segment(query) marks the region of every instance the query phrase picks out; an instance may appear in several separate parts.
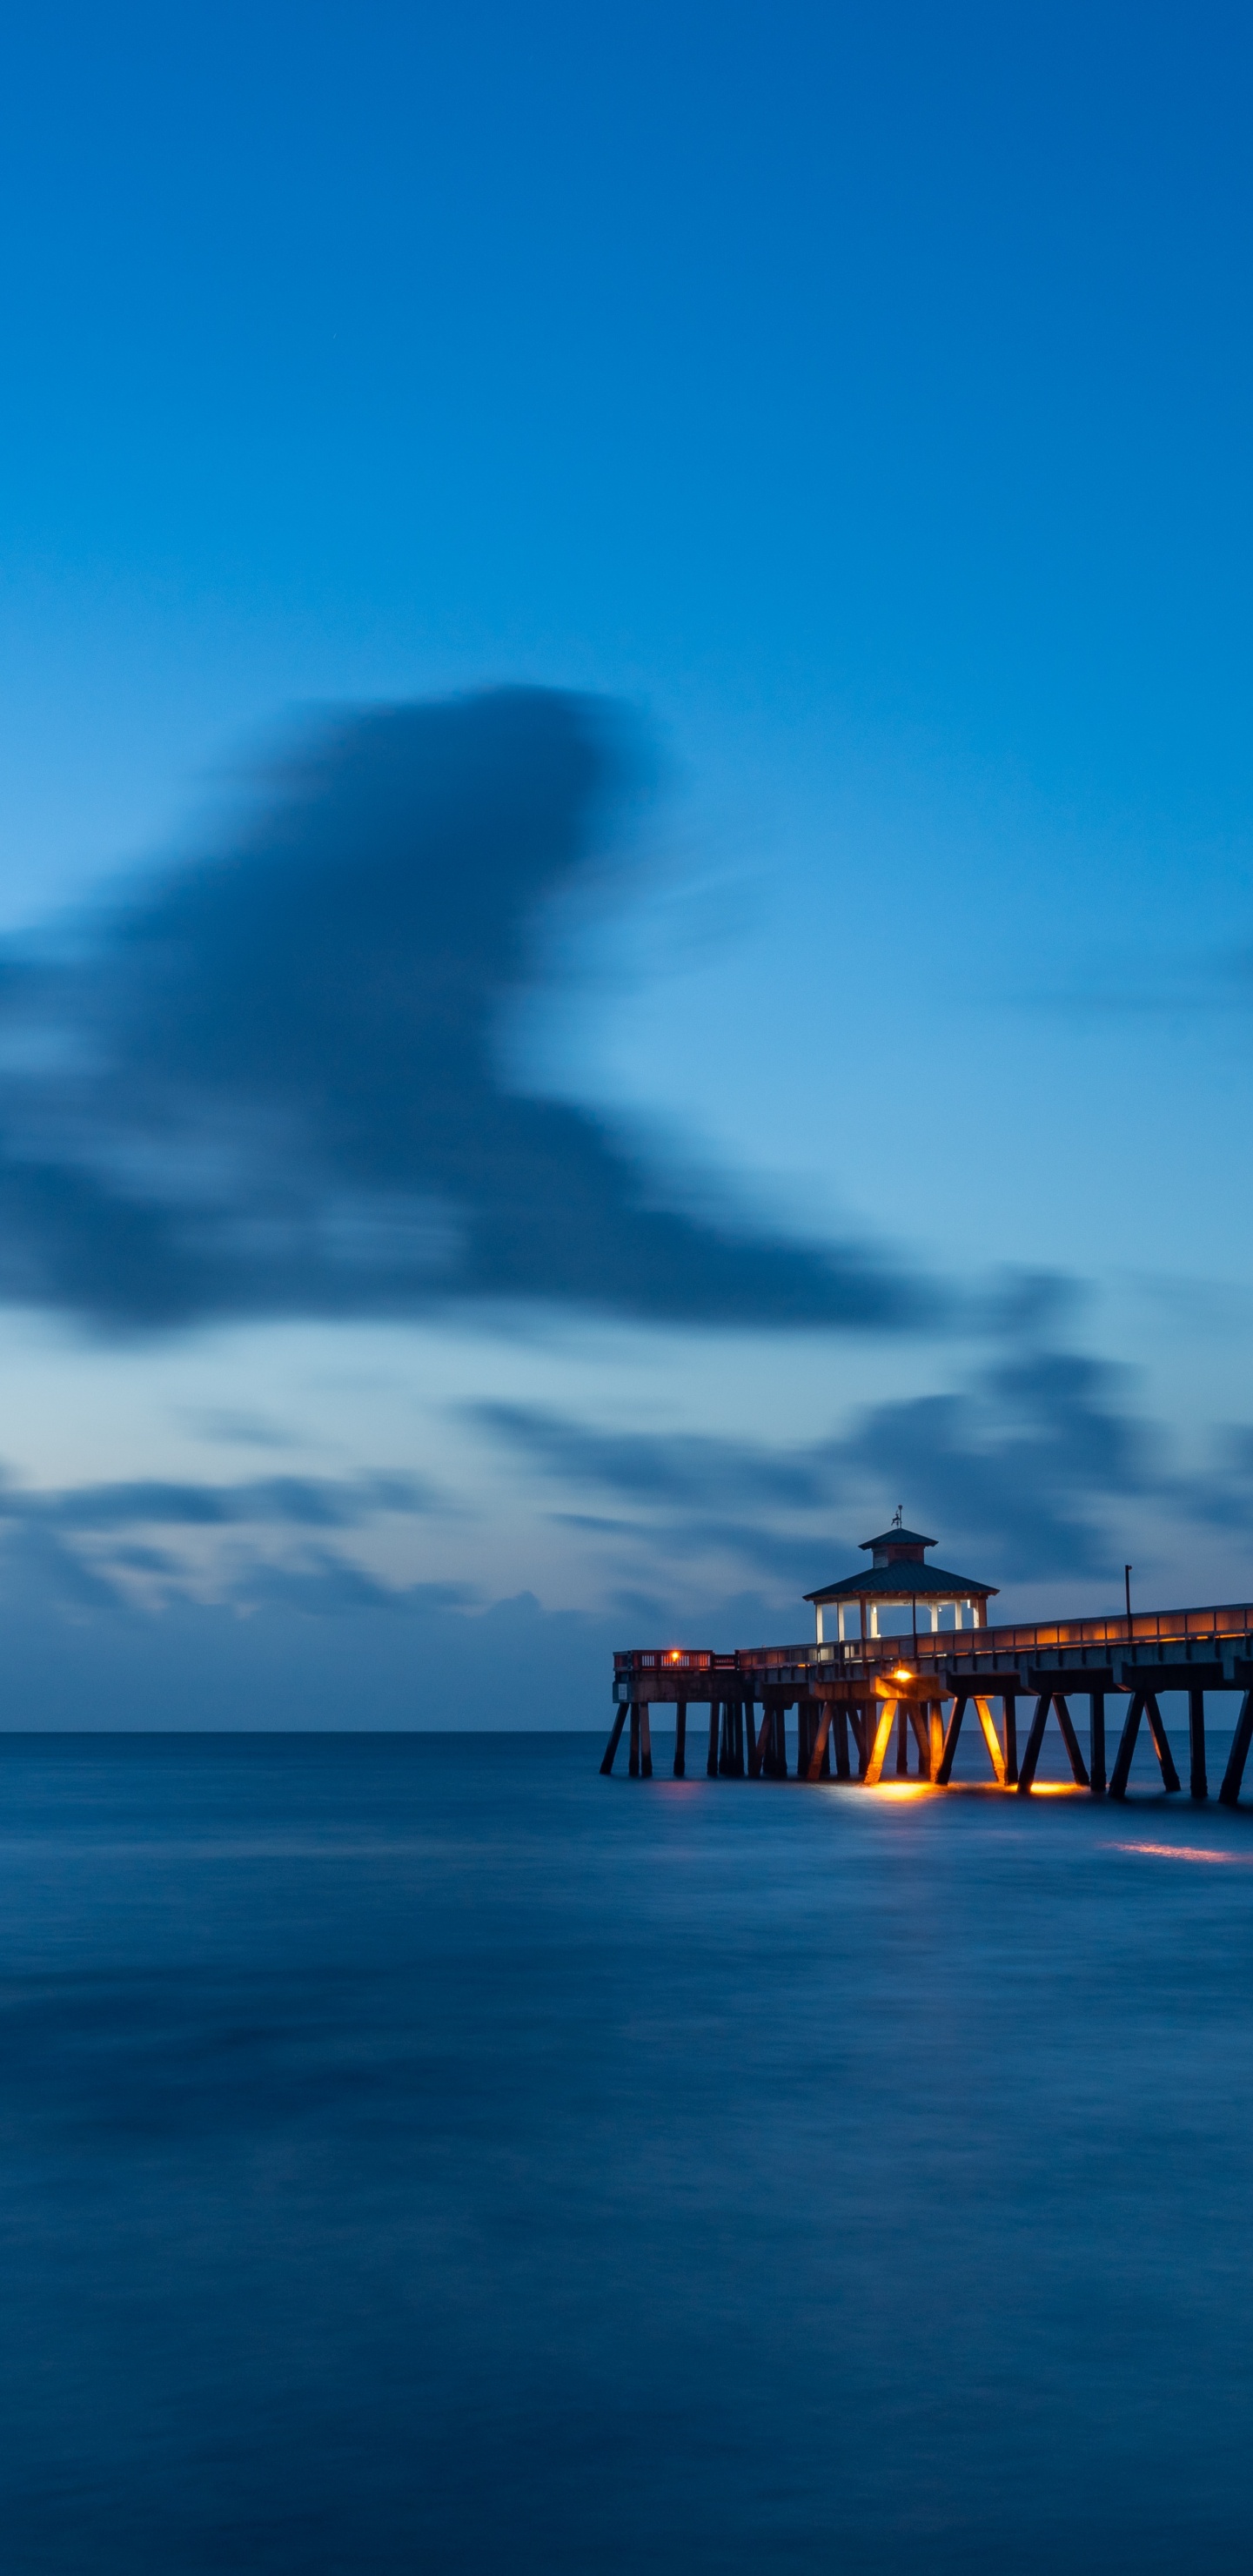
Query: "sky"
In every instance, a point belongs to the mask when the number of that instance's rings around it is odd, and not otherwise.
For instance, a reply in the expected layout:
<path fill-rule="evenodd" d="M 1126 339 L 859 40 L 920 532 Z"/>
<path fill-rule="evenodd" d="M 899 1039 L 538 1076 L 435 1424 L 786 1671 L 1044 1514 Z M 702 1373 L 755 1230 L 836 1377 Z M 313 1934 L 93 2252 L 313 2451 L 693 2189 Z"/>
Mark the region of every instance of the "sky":
<path fill-rule="evenodd" d="M 1128 1560 L 1139 1607 L 1253 1598 L 1253 1217 L 1247 1187 L 1253 993 L 1249 19 L 1234 6 L 608 5 L 66 7 L 51 4 L 0 35 L 0 1561 L 10 1725 L 597 1724 L 614 1644 L 751 1644 L 809 1633 L 803 1593 L 846 1572 L 897 1506 L 1018 1617 L 1118 1606 Z"/>

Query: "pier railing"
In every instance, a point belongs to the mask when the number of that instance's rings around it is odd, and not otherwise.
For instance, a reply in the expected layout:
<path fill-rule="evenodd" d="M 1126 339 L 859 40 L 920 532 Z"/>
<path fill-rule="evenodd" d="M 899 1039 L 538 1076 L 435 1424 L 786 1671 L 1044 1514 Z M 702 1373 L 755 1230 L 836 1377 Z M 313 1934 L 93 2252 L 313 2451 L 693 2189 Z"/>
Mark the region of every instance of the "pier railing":
<path fill-rule="evenodd" d="M 802 1671 L 815 1666 L 889 1672 L 907 1659 L 921 1669 L 936 1669 L 969 1656 L 1013 1661 L 1066 1647 L 1169 1645 L 1253 1635 L 1253 1603 L 1241 1603 L 1132 1614 L 1118 1614 L 1065 1621 L 1002 1624 L 973 1628 L 907 1631 L 888 1636 L 746 1648 L 727 1653 L 685 1648 L 634 1649 L 614 1653 L 615 1675 L 623 1679 L 654 1674 L 675 1679 L 687 1673 L 756 1675 L 768 1670 Z"/>

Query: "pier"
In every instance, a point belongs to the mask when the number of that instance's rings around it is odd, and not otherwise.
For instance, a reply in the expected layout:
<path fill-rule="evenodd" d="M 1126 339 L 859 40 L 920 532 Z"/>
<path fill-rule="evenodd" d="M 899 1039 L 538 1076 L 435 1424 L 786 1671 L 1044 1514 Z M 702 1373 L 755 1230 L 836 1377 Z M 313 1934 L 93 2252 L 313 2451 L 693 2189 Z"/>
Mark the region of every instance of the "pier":
<path fill-rule="evenodd" d="M 668 1646 L 615 1653 L 613 1726 L 600 1769 L 610 1774 L 626 1729 L 630 1777 L 652 1777 L 651 1712 L 661 1706 L 675 1716 L 674 1775 L 687 1773 L 687 1717 L 692 1708 L 707 1710 L 706 1773 L 712 1778 L 838 1780 L 871 1790 L 891 1777 L 949 1787 L 962 1728 L 972 1725 L 983 1742 L 990 1784 L 1022 1797 L 1032 1794 L 1049 1723 L 1057 1728 L 1075 1786 L 1096 1796 L 1123 1799 L 1142 1726 L 1168 1792 L 1182 1789 L 1158 1700 L 1166 1692 L 1185 1693 L 1188 1709 L 1188 1788 L 1192 1799 L 1207 1799 L 1206 1695 L 1220 1693 L 1240 1700 L 1219 1799 L 1237 1805 L 1253 1736 L 1253 1603 L 1022 1624 L 988 1625 L 986 1609 L 995 1589 L 926 1565 L 922 1552 L 937 1544 L 898 1525 L 864 1546 L 877 1552 L 872 1570 L 807 1596 L 817 1611 L 814 1642 L 717 1652 Z M 878 1611 L 888 1604 L 913 1610 L 906 1632 L 880 1635 Z M 1071 1701 L 1087 1699 L 1087 1759 L 1071 1713 Z M 795 1769 L 789 1765 L 787 1713 L 795 1710 Z M 839 1634 L 826 1637 L 823 1615 L 836 1604 Z M 845 1636 L 847 1611 L 858 1608 L 858 1634 Z"/>

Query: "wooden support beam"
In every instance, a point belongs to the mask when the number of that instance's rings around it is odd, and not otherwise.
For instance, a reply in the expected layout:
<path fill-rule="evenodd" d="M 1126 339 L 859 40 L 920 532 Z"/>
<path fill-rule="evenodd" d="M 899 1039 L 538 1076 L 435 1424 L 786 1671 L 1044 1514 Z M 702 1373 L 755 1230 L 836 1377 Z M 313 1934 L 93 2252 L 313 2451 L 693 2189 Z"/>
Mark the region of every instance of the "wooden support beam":
<path fill-rule="evenodd" d="M 1181 1785 L 1156 1696 L 1152 1691 L 1145 1691 L 1145 1713 L 1161 1770 L 1164 1785 L 1168 1793 L 1179 1792 Z"/>
<path fill-rule="evenodd" d="M 719 1766 L 722 1776 L 743 1778 L 745 1774 L 743 1714 L 743 1704 L 738 1700 L 724 1701 L 722 1719 L 722 1750 Z"/>
<path fill-rule="evenodd" d="M 1006 1769 L 1003 1751 L 992 1716 L 989 1699 L 981 1694 L 975 1694 L 975 1703 L 985 1741 L 992 1763 L 997 1785 L 1004 1788 L 1006 1784 Z"/>
<path fill-rule="evenodd" d="M 1232 1807 L 1238 1803 L 1243 1776 L 1253 1734 L 1253 1690 L 1244 1695 L 1219 1796 L 1221 1802 Z"/>
<path fill-rule="evenodd" d="M 870 1748 L 869 1712 L 865 1708 L 851 1703 L 848 1709 L 848 1723 L 853 1735 L 858 1758 L 858 1778 L 864 1780 Z"/>
<path fill-rule="evenodd" d="M 714 1778 L 718 1773 L 719 1725 L 720 1725 L 721 1703 L 714 1697 L 710 1703 L 709 1731 L 707 1765 L 707 1777 Z"/>
<path fill-rule="evenodd" d="M 616 1753 L 627 1714 L 627 1702 L 617 1704 L 612 1729 L 600 1768 L 602 1776 L 609 1776 L 612 1772 Z"/>
<path fill-rule="evenodd" d="M 1065 1696 L 1059 1692 L 1053 1695 L 1053 1703 L 1076 1784 L 1084 1787 L 1090 1787 L 1089 1777 Z"/>
<path fill-rule="evenodd" d="M 786 1705 L 781 1697 L 776 1703 L 774 1714 L 774 1724 L 772 1740 L 771 1776 L 780 1779 L 786 1779 L 788 1775 L 787 1760 Z"/>
<path fill-rule="evenodd" d="M 685 1777 L 685 1766 L 687 1703 L 681 1700 L 677 1703 L 676 1718 L 676 1734 L 673 1773 L 673 1777 L 680 1778 Z"/>
<path fill-rule="evenodd" d="M 1205 1731 L 1204 1688 L 1192 1688 L 1188 1693 L 1189 1709 L 1190 1794 L 1194 1800 L 1206 1800 L 1208 1796 Z"/>
<path fill-rule="evenodd" d="M 629 1777 L 638 1778 L 640 1767 L 640 1727 L 639 1704 L 632 1700 L 630 1710 L 629 1761 Z"/>
<path fill-rule="evenodd" d="M 878 1703 L 879 1713 L 871 1751 L 865 1772 L 865 1786 L 871 1787 L 879 1784 L 890 1743 L 897 1710 L 896 1700 L 888 1698 Z"/>
<path fill-rule="evenodd" d="M 849 1712 L 844 1704 L 836 1703 L 833 1714 L 833 1728 L 836 1752 L 835 1757 L 835 1773 L 837 1778 L 847 1780 L 851 1775 L 849 1744 Z"/>
<path fill-rule="evenodd" d="M 1016 1709 L 1016 1695 L 1008 1691 L 1002 1695 L 1005 1774 L 1005 1786 L 1016 1787 L 1019 1772 Z"/>
<path fill-rule="evenodd" d="M 895 1771 L 897 1777 L 908 1777 L 909 1726 L 907 1701 L 902 1700 L 897 1707 Z"/>
<path fill-rule="evenodd" d="M 779 1702 L 776 1696 L 771 1702 L 763 1724 L 763 1737 L 762 1776 L 766 1778 L 778 1777 Z"/>
<path fill-rule="evenodd" d="M 1110 1780 L 1108 1793 L 1111 1799 L 1120 1801 L 1125 1797 L 1131 1765 L 1144 1707 L 1145 1693 L 1137 1689 L 1132 1694 Z"/>
<path fill-rule="evenodd" d="M 650 1779 L 653 1775 L 650 1718 L 650 1708 L 648 1703 L 640 1703 L 640 1762 L 641 1776 Z"/>
<path fill-rule="evenodd" d="M 771 1727 L 773 1723 L 773 1710 L 770 1699 L 761 1702 L 761 1733 L 753 1739 L 753 1750 L 750 1754 L 750 1777 L 760 1781 L 764 1771 L 769 1776 L 768 1764 L 771 1760 Z"/>
<path fill-rule="evenodd" d="M 919 1778 L 931 1779 L 931 1749 L 927 1706 L 922 1703 L 911 1701 L 907 1703 L 909 1721 L 918 1747 L 919 1761 Z"/>
<path fill-rule="evenodd" d="M 955 1696 L 947 1730 L 944 1738 L 940 1760 L 935 1776 L 938 1785 L 949 1785 L 954 1759 L 970 1694 L 958 1690 Z"/>
<path fill-rule="evenodd" d="M 1105 1719 L 1105 1695 L 1103 1691 L 1095 1690 L 1090 1693 L 1090 1755 L 1091 1787 L 1094 1795 L 1104 1795 L 1107 1787 Z"/>
<path fill-rule="evenodd" d="M 806 1770 L 804 1775 L 809 1782 L 817 1782 L 823 1774 L 823 1758 L 827 1751 L 832 1718 L 832 1710 L 829 1703 L 821 1707 Z"/>
<path fill-rule="evenodd" d="M 753 1746 L 752 1759 L 756 1767 L 751 1776 L 769 1776 L 769 1761 L 773 1735 L 773 1704 L 768 1698 L 763 1704 L 761 1725 Z"/>
<path fill-rule="evenodd" d="M 944 1729 L 942 1703 L 936 1699 L 927 1703 L 929 1741 L 928 1778 L 934 1782 L 938 1781 L 944 1749 Z"/>
<path fill-rule="evenodd" d="M 1029 1795 L 1032 1789 L 1043 1741 L 1052 1694 L 1044 1690 L 1038 1696 L 1022 1760 L 1016 1794 Z"/>
<path fill-rule="evenodd" d="M 763 1764 L 763 1752 L 767 1739 L 769 1724 L 769 1702 L 763 1703 L 763 1713 L 760 1737 L 757 1732 L 754 1714 L 755 1703 L 751 1702 L 747 1704 L 748 1727 L 747 1732 L 747 1763 L 749 1779 L 755 1779 L 761 1775 Z"/>

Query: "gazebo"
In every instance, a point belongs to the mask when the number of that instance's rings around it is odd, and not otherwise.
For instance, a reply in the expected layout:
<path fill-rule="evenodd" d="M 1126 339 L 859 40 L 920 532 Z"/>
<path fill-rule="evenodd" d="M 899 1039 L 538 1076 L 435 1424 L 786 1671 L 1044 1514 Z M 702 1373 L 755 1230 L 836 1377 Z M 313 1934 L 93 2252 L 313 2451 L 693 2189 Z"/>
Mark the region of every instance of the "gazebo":
<path fill-rule="evenodd" d="M 964 1625 L 963 1613 L 969 1608 L 975 1628 L 987 1625 L 986 1603 L 999 1588 L 926 1563 L 926 1552 L 939 1542 L 902 1526 L 902 1514 L 899 1510 L 890 1529 L 859 1545 L 873 1558 L 870 1567 L 803 1597 L 815 1607 L 817 1643 L 824 1643 L 824 1611 L 836 1608 L 839 1640 L 846 1639 L 846 1614 L 852 1603 L 858 1605 L 860 1637 L 878 1638 L 880 1609 L 889 1605 L 910 1607 L 916 1633 L 919 1607 L 927 1611 L 930 1631 L 939 1631 L 941 1609 L 952 1608 L 957 1629 Z"/>

